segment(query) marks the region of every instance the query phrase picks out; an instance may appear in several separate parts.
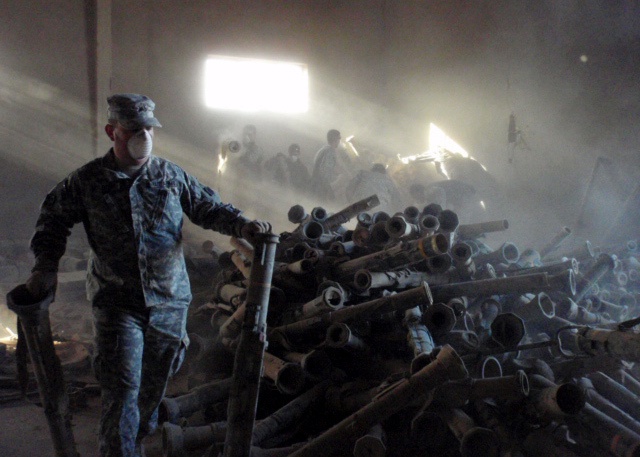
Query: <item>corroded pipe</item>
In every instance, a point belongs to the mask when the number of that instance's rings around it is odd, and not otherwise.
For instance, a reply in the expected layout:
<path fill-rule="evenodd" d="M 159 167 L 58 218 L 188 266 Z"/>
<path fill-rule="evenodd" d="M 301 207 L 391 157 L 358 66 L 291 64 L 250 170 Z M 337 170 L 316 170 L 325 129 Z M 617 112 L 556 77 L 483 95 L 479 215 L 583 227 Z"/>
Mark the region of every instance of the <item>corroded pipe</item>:
<path fill-rule="evenodd" d="M 462 361 L 450 346 L 444 346 L 439 352 L 434 361 L 415 374 L 400 381 L 373 401 L 355 413 L 341 421 L 294 453 L 290 457 L 316 457 L 320 455 L 329 456 L 351 447 L 356 439 L 364 435 L 374 426 L 405 407 L 421 398 L 438 385 L 450 379 L 459 379 L 465 377 L 467 373 Z"/>
<path fill-rule="evenodd" d="M 273 381 L 276 388 L 284 395 L 295 395 L 301 391 L 304 386 L 305 380 L 305 375 L 301 365 L 294 363 L 285 361 L 265 351 L 263 358 L 263 376 Z"/>
<path fill-rule="evenodd" d="M 475 238 L 479 237 L 481 235 L 492 232 L 504 231 L 509 228 L 509 224 L 508 220 L 496 220 L 470 224 L 460 224 L 457 229 L 456 233 L 460 239 Z"/>
<path fill-rule="evenodd" d="M 266 322 L 276 247 L 278 236 L 267 233 L 257 233 L 255 237 L 255 251 L 247 291 L 246 310 L 235 358 L 232 387 L 229 395 L 228 420 L 229 426 L 224 448 L 224 457 L 249 457 L 256 410 L 257 400 L 266 342 Z"/>
<path fill-rule="evenodd" d="M 214 403 L 225 399 L 228 397 L 233 379 L 229 378 L 217 380 L 199 386 L 193 389 L 186 394 L 176 397 L 164 397 L 161 402 L 158 410 L 159 422 L 162 423 L 167 422 L 175 424 L 179 423 L 182 418 L 188 417 L 197 411 L 201 410 Z"/>
<path fill-rule="evenodd" d="M 446 302 L 452 298 L 463 296 L 472 297 L 508 294 L 516 294 L 546 292 L 560 290 L 570 295 L 575 295 L 575 277 L 573 271 L 567 270 L 559 275 L 550 275 L 542 273 L 501 278 L 485 279 L 467 282 L 433 285 L 431 289 L 435 301 Z"/>
<path fill-rule="evenodd" d="M 78 457 L 71 422 L 71 413 L 69 409 L 69 400 L 61 364 L 54 348 L 49 316 L 49 305 L 54 301 L 54 290 L 41 300 L 32 296 L 23 283 L 13 289 L 6 295 L 7 307 L 18 315 L 18 323 L 21 335 L 26 340 L 26 344 L 36 378 L 40 397 L 57 457 Z"/>

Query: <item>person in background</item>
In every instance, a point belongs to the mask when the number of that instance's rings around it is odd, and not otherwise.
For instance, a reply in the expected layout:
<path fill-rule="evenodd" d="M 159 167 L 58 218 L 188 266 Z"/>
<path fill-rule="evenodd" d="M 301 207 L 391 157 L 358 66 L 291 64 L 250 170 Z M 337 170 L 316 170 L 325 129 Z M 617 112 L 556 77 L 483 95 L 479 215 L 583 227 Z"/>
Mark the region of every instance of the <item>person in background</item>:
<path fill-rule="evenodd" d="M 242 148 L 241 155 L 238 161 L 242 168 L 250 172 L 254 178 L 260 179 L 261 175 L 264 156 L 264 151 L 256 142 L 257 130 L 256 126 L 252 124 L 244 125 L 242 137 Z"/>
<path fill-rule="evenodd" d="M 385 211 L 392 214 L 403 210 L 402 203 L 402 197 L 395 183 L 387 173 L 385 165 L 381 163 L 375 163 L 370 170 L 360 170 L 347 186 L 345 196 L 348 203 L 352 203 L 368 197 L 375 194 L 379 197 L 380 204 L 375 211 Z"/>
<path fill-rule="evenodd" d="M 311 180 L 311 176 L 306 165 L 301 161 L 301 149 L 299 144 L 294 143 L 289 146 L 288 151 L 289 156 L 286 162 L 288 171 L 290 187 L 294 190 L 304 193 L 308 193 L 309 189 L 309 184 Z"/>
<path fill-rule="evenodd" d="M 311 187 L 314 197 L 318 198 L 326 202 L 332 202 L 336 201 L 336 195 L 334 191 L 334 187 L 348 172 L 347 168 L 349 164 L 349 160 L 345 153 L 340 153 L 339 148 L 341 139 L 341 135 L 339 131 L 335 129 L 330 129 L 327 134 L 327 145 L 323 146 L 316 154 L 311 179 Z"/>
<path fill-rule="evenodd" d="M 308 187 L 311 179 L 308 169 L 300 159 L 300 146 L 296 143 L 292 143 L 288 149 L 288 156 L 281 152 L 276 155 L 265 162 L 264 167 L 265 173 L 272 182 L 288 189 L 304 193 L 309 193 Z"/>
<path fill-rule="evenodd" d="M 223 203 L 215 191 L 204 185 L 177 165 L 153 154 L 154 128 L 161 127 L 153 112 L 155 105 L 146 95 L 125 93 L 108 97 L 108 123 L 104 130 L 114 145 L 107 153 L 74 171 L 54 187 L 44 199 L 31 243 L 36 262 L 25 286 L 33 297 L 44 297 L 56 288 L 58 265 L 73 226 L 82 222 L 92 251 L 87 274 L 87 291 L 92 304 L 95 334 L 94 370 L 101 389 L 102 408 L 99 433 L 100 455 L 104 457 L 138 457 L 143 455 L 141 440 L 156 429 L 158 409 L 169 379 L 181 365 L 188 342 L 186 331 L 187 310 L 192 297 L 182 247 L 183 214 L 200 227 L 251 241 L 256 233 L 271 231 L 270 223 L 246 219 L 232 204 Z"/>

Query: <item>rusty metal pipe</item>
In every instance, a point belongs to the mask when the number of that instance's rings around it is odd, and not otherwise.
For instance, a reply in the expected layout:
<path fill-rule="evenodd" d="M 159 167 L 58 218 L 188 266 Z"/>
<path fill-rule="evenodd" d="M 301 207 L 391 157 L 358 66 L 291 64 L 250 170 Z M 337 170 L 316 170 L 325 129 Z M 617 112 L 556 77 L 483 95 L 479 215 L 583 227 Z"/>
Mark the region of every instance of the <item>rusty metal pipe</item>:
<path fill-rule="evenodd" d="M 247 292 L 246 309 L 234 364 L 233 381 L 229 397 L 228 412 L 228 421 L 229 425 L 224 447 L 224 457 L 250 457 L 251 443 L 256 411 L 258 392 L 266 343 L 266 322 L 276 247 L 278 236 L 267 233 L 260 233 L 255 236 L 255 252 L 252 264 Z"/>
<path fill-rule="evenodd" d="M 457 379 L 465 377 L 467 373 L 462 361 L 450 346 L 444 346 L 439 352 L 434 361 L 410 377 L 400 381 L 370 403 L 311 441 L 302 448 L 293 453 L 290 457 L 315 457 L 319 455 L 330 456 L 352 446 L 354 441 L 367 433 L 370 428 L 402 409 L 419 398 L 423 398 L 430 391 L 441 383 L 451 379 Z"/>
<path fill-rule="evenodd" d="M 504 231 L 509 228 L 509 224 L 508 220 L 496 220 L 470 224 L 460 224 L 457 229 L 457 236 L 461 239 L 476 238 L 484 234 L 493 232 Z"/>
<path fill-rule="evenodd" d="M 45 297 L 39 300 L 31 295 L 23 283 L 13 289 L 6 295 L 7 307 L 18 315 L 18 324 L 24 337 L 35 375 L 42 404 L 57 457 L 79 457 L 76 447 L 71 424 L 71 413 L 69 409 L 69 400 L 61 364 L 55 351 L 49 317 L 49 305 L 54 301 L 54 290 Z"/>

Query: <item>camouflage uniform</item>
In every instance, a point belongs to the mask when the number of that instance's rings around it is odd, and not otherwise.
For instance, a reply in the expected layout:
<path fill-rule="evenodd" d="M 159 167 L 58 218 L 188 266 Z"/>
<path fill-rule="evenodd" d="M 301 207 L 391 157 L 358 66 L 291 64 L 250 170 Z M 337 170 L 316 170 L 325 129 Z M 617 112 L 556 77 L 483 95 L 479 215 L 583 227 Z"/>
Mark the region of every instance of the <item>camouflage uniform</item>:
<path fill-rule="evenodd" d="M 375 194 L 379 197 L 380 204 L 375 211 L 384 211 L 392 214 L 401 210 L 402 200 L 401 195 L 395 183 L 387 173 L 370 170 L 360 170 L 356 176 L 349 182 L 345 192 L 346 200 L 349 204 Z"/>
<path fill-rule="evenodd" d="M 247 221 L 233 205 L 221 203 L 219 196 L 176 165 L 153 155 L 134 178 L 118 170 L 112 149 L 104 157 L 96 159 L 72 173 L 49 193 L 44 201 L 31 244 L 36 260 L 34 271 L 57 271 L 58 261 L 63 254 L 73 225 L 83 222 L 92 251 L 87 278 L 87 292 L 93 304 L 96 339 L 95 370 L 102 389 L 103 408 L 100 427 L 100 451 L 103 456 L 140 456 L 140 440 L 157 426 L 157 408 L 165 391 L 168 379 L 180 366 L 188 340 L 186 334 L 186 316 L 191 294 L 182 248 L 183 212 L 197 225 L 228 235 L 239 236 L 242 227 Z"/>
<path fill-rule="evenodd" d="M 311 178 L 311 185 L 313 194 L 319 199 L 325 201 L 331 201 L 335 200 L 335 195 L 331 183 L 336 179 L 337 161 L 337 153 L 335 149 L 328 145 L 326 145 L 317 152 Z"/>

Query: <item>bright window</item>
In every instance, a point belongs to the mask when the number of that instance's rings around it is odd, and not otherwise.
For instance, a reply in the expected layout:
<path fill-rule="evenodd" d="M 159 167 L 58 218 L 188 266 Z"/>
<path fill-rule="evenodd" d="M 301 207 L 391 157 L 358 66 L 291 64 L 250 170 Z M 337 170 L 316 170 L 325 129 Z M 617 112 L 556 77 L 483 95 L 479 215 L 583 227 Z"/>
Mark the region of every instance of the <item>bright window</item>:
<path fill-rule="evenodd" d="M 219 56 L 211 56 L 205 61 L 204 82 L 204 100 L 206 106 L 216 109 L 247 111 L 267 111 L 285 113 L 297 113 L 306 112 L 308 108 L 308 70 L 305 64 L 287 62 Z"/>

